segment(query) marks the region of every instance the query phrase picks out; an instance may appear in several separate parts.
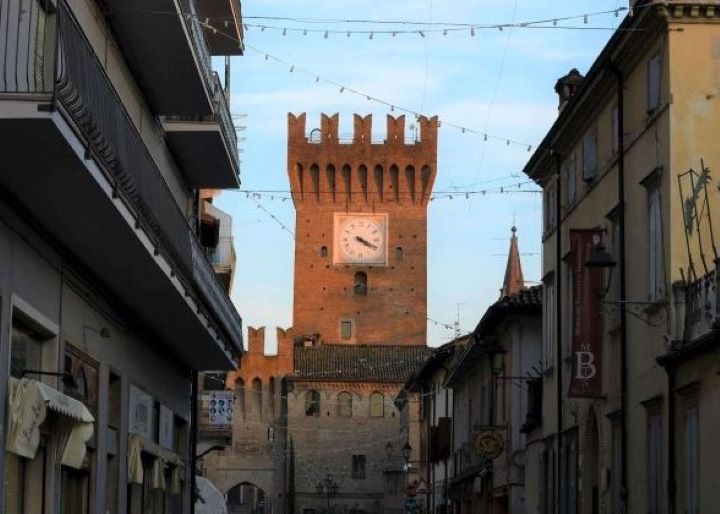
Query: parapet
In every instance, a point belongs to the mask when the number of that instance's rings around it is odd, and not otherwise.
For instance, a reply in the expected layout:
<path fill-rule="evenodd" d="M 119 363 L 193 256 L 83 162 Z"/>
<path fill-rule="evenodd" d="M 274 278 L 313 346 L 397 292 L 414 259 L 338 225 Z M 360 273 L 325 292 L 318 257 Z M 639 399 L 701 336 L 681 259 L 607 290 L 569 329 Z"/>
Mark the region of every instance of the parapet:
<path fill-rule="evenodd" d="M 407 139 L 405 132 L 405 115 L 394 117 L 388 114 L 386 119 L 387 127 L 385 139 L 374 138 L 372 131 L 372 114 L 364 116 L 353 114 L 353 133 L 351 138 L 342 137 L 339 132 L 339 113 L 329 115 L 322 113 L 319 129 L 314 129 L 311 133 L 307 133 L 307 118 L 305 113 L 297 115 L 288 112 L 288 144 L 303 143 L 322 145 L 363 144 L 421 146 L 430 147 L 436 150 L 437 142 L 437 131 L 439 124 L 437 115 L 430 118 L 421 115 L 417 117 L 416 122 L 419 129 L 418 137 Z"/>
<path fill-rule="evenodd" d="M 322 114 L 319 127 L 307 133 L 307 121 L 305 112 L 297 116 L 288 113 L 288 174 L 295 204 L 316 204 L 373 205 L 395 203 L 427 205 L 432 191 L 437 168 L 437 130 L 439 125 L 437 115 L 430 118 L 419 116 L 414 122 L 418 130 L 409 139 L 406 135 L 406 116 L 386 117 L 387 128 L 385 137 L 374 137 L 372 127 L 372 115 L 353 115 L 353 132 L 350 138 L 339 133 L 339 114 Z"/>

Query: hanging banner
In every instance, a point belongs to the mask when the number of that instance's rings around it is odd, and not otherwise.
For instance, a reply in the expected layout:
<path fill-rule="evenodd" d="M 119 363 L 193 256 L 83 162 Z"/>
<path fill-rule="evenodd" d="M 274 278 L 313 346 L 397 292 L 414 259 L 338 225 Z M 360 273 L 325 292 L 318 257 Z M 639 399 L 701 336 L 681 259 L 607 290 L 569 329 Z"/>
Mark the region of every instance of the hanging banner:
<path fill-rule="evenodd" d="M 573 397 L 597 398 L 602 396 L 602 367 L 603 319 L 601 307 L 604 277 L 602 268 L 588 268 L 585 263 L 590 259 L 595 243 L 602 233 L 594 228 L 590 230 L 570 230 L 573 305 L 572 312 L 572 370 L 568 396 Z"/>

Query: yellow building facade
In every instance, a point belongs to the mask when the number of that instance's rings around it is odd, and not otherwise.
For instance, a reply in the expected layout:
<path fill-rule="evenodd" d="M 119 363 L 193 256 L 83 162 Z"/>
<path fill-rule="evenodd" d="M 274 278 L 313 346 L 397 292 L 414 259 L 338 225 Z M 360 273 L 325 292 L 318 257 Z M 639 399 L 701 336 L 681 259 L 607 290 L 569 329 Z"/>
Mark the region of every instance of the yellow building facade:
<path fill-rule="evenodd" d="M 690 295 L 700 282 L 713 289 L 720 221 L 718 183 L 709 171 L 720 165 L 720 147 L 715 140 L 720 119 L 720 7 L 711 2 L 634 2 L 625 19 L 584 77 L 572 72 L 556 84 L 561 103 L 558 118 L 524 170 L 543 187 L 543 412 L 541 425 L 526 436 L 526 508 L 531 513 L 641 513 L 660 514 L 713 512 L 720 503 L 720 485 L 713 470 L 720 447 L 711 432 L 720 422 L 720 359 L 712 326 L 698 336 Z M 592 241 L 591 256 L 579 262 L 577 240 Z M 703 336 L 707 346 L 681 360 L 679 356 Z M 600 322 L 585 323 L 592 305 L 600 309 Z M 593 268 L 597 281 L 590 283 L 587 261 L 605 267 Z"/>

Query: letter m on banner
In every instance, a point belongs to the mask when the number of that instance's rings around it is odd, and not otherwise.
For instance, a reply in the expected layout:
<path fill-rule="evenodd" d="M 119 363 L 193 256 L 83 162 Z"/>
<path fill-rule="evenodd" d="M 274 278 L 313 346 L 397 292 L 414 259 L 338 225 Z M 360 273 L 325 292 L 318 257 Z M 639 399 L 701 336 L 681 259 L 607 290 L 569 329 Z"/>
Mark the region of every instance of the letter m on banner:
<path fill-rule="evenodd" d="M 590 268 L 585 265 L 589 259 L 596 241 L 601 235 L 599 230 L 590 230 L 570 230 L 573 302 L 572 307 L 572 371 L 568 395 L 572 397 L 588 397 L 593 398 L 602 396 L 602 377 L 603 319 L 601 307 L 601 297 L 604 279 L 602 268 Z"/>

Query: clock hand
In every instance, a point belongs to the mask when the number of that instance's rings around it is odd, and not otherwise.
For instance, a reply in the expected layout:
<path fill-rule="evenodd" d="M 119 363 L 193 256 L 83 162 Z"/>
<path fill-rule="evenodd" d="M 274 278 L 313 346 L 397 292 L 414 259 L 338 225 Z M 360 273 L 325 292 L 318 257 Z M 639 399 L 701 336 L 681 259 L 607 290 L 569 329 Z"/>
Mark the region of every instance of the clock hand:
<path fill-rule="evenodd" d="M 378 248 L 377 246 L 371 243 L 363 238 L 359 236 L 355 236 L 355 239 L 364 245 L 375 250 Z"/>

